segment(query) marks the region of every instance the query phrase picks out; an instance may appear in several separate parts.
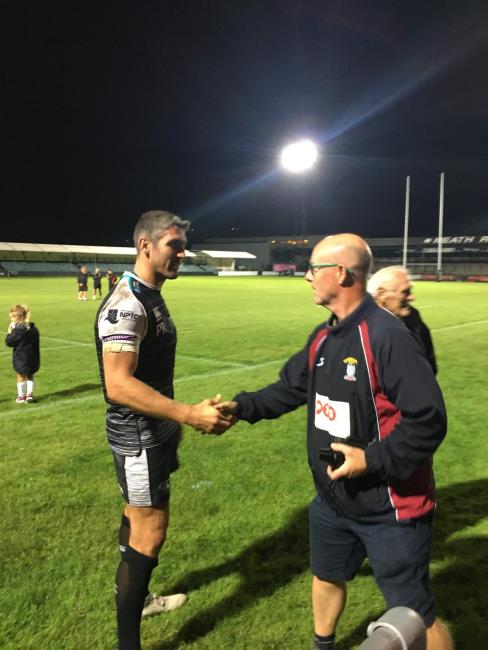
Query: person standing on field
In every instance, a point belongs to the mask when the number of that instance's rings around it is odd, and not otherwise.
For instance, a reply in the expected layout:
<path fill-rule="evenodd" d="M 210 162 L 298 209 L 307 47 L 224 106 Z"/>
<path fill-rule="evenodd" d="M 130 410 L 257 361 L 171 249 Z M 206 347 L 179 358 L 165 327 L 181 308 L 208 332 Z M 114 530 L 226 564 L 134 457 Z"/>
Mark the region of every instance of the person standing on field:
<path fill-rule="evenodd" d="M 109 292 L 117 283 L 117 277 L 115 273 L 110 269 L 107 270 L 107 276 L 108 286 Z"/>
<path fill-rule="evenodd" d="M 97 297 L 97 292 L 98 294 L 98 298 L 101 298 L 102 294 L 101 289 L 101 283 L 102 273 L 101 273 L 99 268 L 95 268 L 93 275 L 92 274 L 93 280 L 93 293 L 92 298 L 94 301 Z"/>
<path fill-rule="evenodd" d="M 114 289 L 105 297 L 96 316 L 95 337 L 103 391 L 107 402 L 106 429 L 108 441 L 112 451 L 120 489 L 126 503 L 119 531 L 119 541 L 121 557 L 116 576 L 116 601 L 119 650 L 140 650 L 140 617 L 173 610 L 185 603 L 186 595 L 159 596 L 148 591 L 151 574 L 158 563 L 159 552 L 165 541 L 169 518 L 170 474 L 178 468 L 177 449 L 180 441 L 182 424 L 187 424 L 200 431 L 220 433 L 231 427 L 233 419 L 222 414 L 215 407 L 221 396 L 194 404 L 185 404 L 174 399 L 173 380 L 176 344 L 176 330 L 161 293 L 163 283 L 177 278 L 179 265 L 185 254 L 186 234 L 190 223 L 168 212 L 150 211 L 142 215 L 135 226 L 134 239 L 137 255 L 133 272 L 125 272 Z"/>
<path fill-rule="evenodd" d="M 374 298 L 376 302 L 402 320 L 409 330 L 419 337 L 424 347 L 426 355 L 434 373 L 437 374 L 437 363 L 431 335 L 427 326 L 423 321 L 418 310 L 413 307 L 411 303 L 415 300 L 410 275 L 405 268 L 397 266 L 390 266 L 381 269 L 371 276 L 368 282 L 368 291 Z"/>
<path fill-rule="evenodd" d="M 16 402 L 19 404 L 32 403 L 36 401 L 34 394 L 34 376 L 40 368 L 40 354 L 39 331 L 31 319 L 31 313 L 28 306 L 18 304 L 11 307 L 9 314 L 10 318 L 10 323 L 5 341 L 6 345 L 13 348 L 13 367 L 17 375 L 17 395 Z"/>
<path fill-rule="evenodd" d="M 447 419 L 443 398 L 420 343 L 394 315 L 379 307 L 365 289 L 372 258 L 370 248 L 362 238 L 349 233 L 323 238 L 314 248 L 305 278 L 313 290 L 314 301 L 332 312 L 331 318 L 317 327 L 310 335 L 304 347 L 285 363 L 277 382 L 255 392 L 243 392 L 218 406 L 224 414 L 232 414 L 251 423 L 280 416 L 304 404 L 308 405 L 308 458 L 317 493 L 310 506 L 310 552 L 315 650 L 331 650 L 334 646 L 336 625 L 346 604 L 346 583 L 356 575 L 364 559 L 368 557 L 377 583 L 389 607 L 406 606 L 418 612 L 427 627 L 427 650 L 451 650 L 454 646 L 447 628 L 436 616 L 433 597 L 429 589 L 429 564 L 435 499 L 431 458 L 446 434 Z"/>
<path fill-rule="evenodd" d="M 86 266 L 82 265 L 79 270 L 77 279 L 78 287 L 78 300 L 83 301 L 87 301 L 87 292 L 88 274 L 88 270 Z"/>

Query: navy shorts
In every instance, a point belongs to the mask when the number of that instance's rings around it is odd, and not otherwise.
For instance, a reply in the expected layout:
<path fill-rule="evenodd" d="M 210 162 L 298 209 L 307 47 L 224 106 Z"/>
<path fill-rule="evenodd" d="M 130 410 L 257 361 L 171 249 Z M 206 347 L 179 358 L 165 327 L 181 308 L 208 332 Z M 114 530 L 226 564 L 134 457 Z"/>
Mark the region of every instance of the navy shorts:
<path fill-rule="evenodd" d="M 139 456 L 127 456 L 112 451 L 114 459 L 116 474 L 120 489 L 125 501 L 130 505 L 139 507 L 150 506 L 158 506 L 168 502 L 170 495 L 170 474 L 178 469 L 179 465 L 177 451 L 181 435 L 179 430 L 171 438 L 159 446 L 143 449 Z"/>
<path fill-rule="evenodd" d="M 367 556 L 377 583 L 382 592 L 389 609 L 396 606 L 408 606 L 421 615 L 427 627 L 433 624 L 435 617 L 433 598 L 429 590 L 429 567 L 432 533 L 432 516 L 402 524 L 379 522 L 367 523 L 355 521 L 343 516 L 338 516 L 326 501 L 317 496 L 310 505 L 310 562 L 312 574 L 322 580 L 333 582 L 344 582 L 353 579 L 364 560 Z"/>

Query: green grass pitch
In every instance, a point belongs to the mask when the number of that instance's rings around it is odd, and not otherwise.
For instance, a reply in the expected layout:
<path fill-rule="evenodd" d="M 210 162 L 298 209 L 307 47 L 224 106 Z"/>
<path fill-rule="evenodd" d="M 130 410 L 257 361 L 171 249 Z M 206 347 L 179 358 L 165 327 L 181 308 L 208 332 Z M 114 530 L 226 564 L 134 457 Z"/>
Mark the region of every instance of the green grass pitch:
<path fill-rule="evenodd" d="M 10 278 L 0 280 L 0 312 L 6 332 L 10 304 L 28 303 L 41 333 L 41 369 L 36 378 L 37 405 L 17 405 L 10 349 L 0 349 L 0 488 L 1 510 L 0 541 L 0 647 L 11 650 L 114 650 L 116 641 L 112 583 L 118 559 L 117 533 L 122 506 L 104 433 L 104 409 L 93 342 L 93 322 L 98 301 L 78 302 L 75 279 Z M 204 436 L 187 429 L 181 449 L 181 466 L 172 483 L 172 516 L 168 540 L 152 578 L 152 590 L 186 589 L 190 600 L 181 610 L 142 622 L 144 650 L 230 650 L 301 649 L 311 647 L 310 577 L 308 567 L 307 505 L 314 492 L 306 460 L 303 408 L 278 420 L 250 426 L 243 422 L 222 437 Z M 432 584 L 439 612 L 455 635 L 458 649 L 475 650 L 488 647 L 486 608 L 488 601 L 488 388 L 488 285 L 418 283 L 415 288 L 419 310 L 432 330 L 449 417 L 449 435 L 435 456 L 438 502 L 432 562 Z M 300 278 L 248 278 L 182 277 L 164 286 L 164 294 L 179 332 L 175 387 L 177 399 L 196 402 L 220 392 L 226 397 L 273 382 L 283 361 L 303 344 L 310 330 L 329 313 L 313 304 L 309 286 Z M 365 638 L 367 624 L 385 610 L 367 564 L 350 586 L 348 604 L 337 631 L 339 650 L 353 649 Z"/>

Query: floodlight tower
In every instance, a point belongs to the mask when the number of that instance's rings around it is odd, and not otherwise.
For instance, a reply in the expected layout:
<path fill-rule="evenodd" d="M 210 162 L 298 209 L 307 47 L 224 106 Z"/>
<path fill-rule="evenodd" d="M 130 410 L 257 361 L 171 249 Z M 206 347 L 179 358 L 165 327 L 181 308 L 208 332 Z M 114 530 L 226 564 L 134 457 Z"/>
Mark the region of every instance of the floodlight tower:
<path fill-rule="evenodd" d="M 288 172 L 305 178 L 307 173 L 313 168 L 317 161 L 319 156 L 319 151 L 317 145 L 312 141 L 308 139 L 304 139 L 289 144 L 282 149 L 280 157 L 281 166 Z M 305 183 L 303 179 L 301 188 L 302 192 L 301 219 L 301 225 L 302 235 L 306 234 L 306 226 Z"/>

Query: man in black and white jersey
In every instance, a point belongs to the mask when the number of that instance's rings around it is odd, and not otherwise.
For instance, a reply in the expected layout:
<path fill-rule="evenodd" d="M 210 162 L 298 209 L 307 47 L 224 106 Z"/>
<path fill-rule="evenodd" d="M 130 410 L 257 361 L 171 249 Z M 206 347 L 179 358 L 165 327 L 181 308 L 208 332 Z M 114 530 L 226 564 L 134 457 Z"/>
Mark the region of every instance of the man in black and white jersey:
<path fill-rule="evenodd" d="M 134 272 L 126 272 L 104 300 L 98 310 L 95 326 L 96 343 L 103 391 L 108 405 L 106 423 L 107 438 L 113 454 L 118 482 L 126 503 L 119 532 L 121 559 L 116 576 L 116 597 L 119 650 L 140 650 L 140 617 L 174 609 L 184 603 L 186 596 L 182 594 L 163 597 L 148 593 L 150 577 L 165 539 L 169 516 L 169 476 L 178 468 L 177 449 L 181 434 L 181 424 L 187 424 L 203 432 L 222 433 L 231 426 L 232 418 L 224 416 L 215 407 L 221 396 L 192 405 L 174 400 L 173 382 L 176 342 L 176 331 L 160 291 L 164 281 L 177 278 L 180 261 L 185 255 L 186 234 L 190 223 L 168 212 L 153 211 L 142 214 L 135 227 L 134 238 L 137 254 Z"/>

